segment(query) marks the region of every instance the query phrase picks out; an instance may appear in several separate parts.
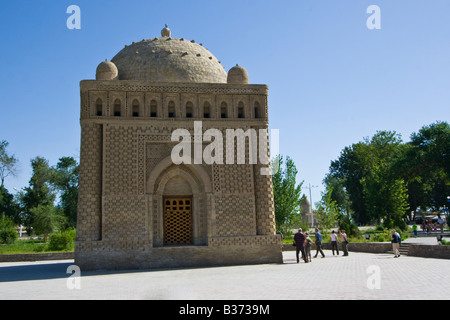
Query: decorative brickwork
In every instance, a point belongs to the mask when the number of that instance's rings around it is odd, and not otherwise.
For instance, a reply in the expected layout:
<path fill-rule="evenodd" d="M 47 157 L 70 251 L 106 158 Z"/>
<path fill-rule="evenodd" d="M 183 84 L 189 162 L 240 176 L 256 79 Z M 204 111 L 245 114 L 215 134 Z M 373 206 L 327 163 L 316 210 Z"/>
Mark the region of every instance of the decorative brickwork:
<path fill-rule="evenodd" d="M 256 233 L 255 219 L 254 200 L 252 195 L 242 195 L 235 194 L 231 195 L 215 195 L 215 204 L 217 220 L 216 223 L 216 236 L 226 236 L 249 235 L 255 235 Z"/>
<path fill-rule="evenodd" d="M 213 165 L 214 187 L 215 192 L 219 193 L 232 194 L 240 194 L 244 193 L 253 194 L 253 173 L 252 166 L 244 164 L 238 164 L 228 165 L 225 164 L 221 165 Z"/>
<path fill-rule="evenodd" d="M 103 239 L 108 241 L 113 240 L 118 241 L 148 239 L 147 228 L 147 211 L 146 196 L 137 196 L 121 195 L 119 196 L 105 196 L 104 199 L 103 232 Z"/>
<path fill-rule="evenodd" d="M 94 124 L 83 124 L 81 132 L 80 172 L 79 185 L 78 215 L 77 224 L 77 239 L 82 240 L 101 240 L 101 213 L 102 209 L 101 205 L 102 187 L 102 144 L 103 130 L 102 125 Z"/>
<path fill-rule="evenodd" d="M 107 125 L 105 147 L 104 194 L 106 195 L 129 194 L 137 194 L 138 184 L 138 169 L 136 165 L 137 155 L 137 136 L 133 127 L 124 125 Z"/>
<path fill-rule="evenodd" d="M 255 95 L 260 94 L 267 94 L 267 88 L 263 86 L 250 85 L 245 87 L 241 86 L 235 86 L 215 84 L 213 87 L 208 85 L 197 85 L 197 84 L 188 86 L 184 85 L 178 85 L 172 84 L 168 86 L 152 85 L 146 84 L 142 82 L 130 81 L 122 81 L 113 83 L 112 81 L 97 81 L 99 84 L 95 86 L 97 90 L 118 91 L 129 91 L 152 92 L 165 92 L 169 93 L 173 92 L 178 93 L 203 94 L 226 94 L 230 95 L 237 94 L 251 94 Z"/>
<path fill-rule="evenodd" d="M 101 213 L 102 209 L 101 204 L 101 195 L 86 195 L 80 194 L 78 200 L 78 207 L 77 232 L 76 236 L 78 241 L 92 241 L 101 240 Z"/>
<path fill-rule="evenodd" d="M 171 40 L 159 39 L 152 42 L 146 40 L 127 48 L 107 65 L 113 69 L 115 61 L 118 65 L 119 79 L 100 72 L 97 80 L 85 80 L 81 82 L 80 103 L 81 140 L 77 238 L 75 249 L 75 262 L 82 270 L 97 269 L 145 268 L 281 262 L 281 246 L 276 235 L 271 176 L 261 175 L 261 169 L 270 166 L 249 161 L 250 147 L 248 140 L 244 141 L 244 152 L 225 138 L 229 129 L 249 133 L 268 128 L 267 86 L 227 81 L 224 71 L 218 61 L 201 56 L 202 46 L 183 43 L 179 38 L 176 43 L 178 49 L 183 47 L 198 48 L 200 56 L 176 56 L 176 64 L 167 57 L 175 53 L 166 51 Z M 184 128 L 192 139 L 192 161 L 198 146 L 201 152 L 214 150 L 223 157 L 224 164 L 207 162 L 174 164 L 170 154 L 179 141 L 171 141 L 173 131 Z M 210 148 L 211 140 L 205 139 L 204 133 L 210 128 L 223 134 L 223 149 Z M 155 45 L 160 48 L 154 52 L 134 52 L 131 48 Z M 184 206 L 164 206 L 167 199 L 173 201 L 182 199 Z M 188 73 L 182 74 L 178 66 L 192 60 L 192 66 L 186 69 Z M 215 69 L 203 70 L 193 67 L 200 65 L 206 68 L 213 62 Z M 202 121 L 202 132 L 196 132 L 195 121 Z M 230 148 L 233 164 L 228 164 L 225 158 Z M 205 83 L 216 79 L 218 74 L 222 83 Z"/>
<path fill-rule="evenodd" d="M 213 247 L 241 246 L 280 246 L 280 241 L 279 236 L 274 235 L 270 236 L 239 236 L 215 237 L 211 239 L 210 244 Z"/>
<path fill-rule="evenodd" d="M 81 136 L 81 152 L 80 156 L 82 160 L 80 163 L 80 170 L 88 174 L 80 175 L 80 194 L 95 195 L 101 195 L 101 191 L 102 183 L 101 179 L 102 163 L 102 154 L 103 126 L 100 124 L 85 123 L 87 124 L 82 125 Z"/>
<path fill-rule="evenodd" d="M 261 175 L 260 172 L 261 168 L 265 168 L 267 166 L 255 165 L 254 169 L 255 185 L 255 207 L 257 215 L 256 218 L 256 226 L 258 235 L 273 235 L 276 231 L 273 196 L 272 177 L 271 175 Z"/>

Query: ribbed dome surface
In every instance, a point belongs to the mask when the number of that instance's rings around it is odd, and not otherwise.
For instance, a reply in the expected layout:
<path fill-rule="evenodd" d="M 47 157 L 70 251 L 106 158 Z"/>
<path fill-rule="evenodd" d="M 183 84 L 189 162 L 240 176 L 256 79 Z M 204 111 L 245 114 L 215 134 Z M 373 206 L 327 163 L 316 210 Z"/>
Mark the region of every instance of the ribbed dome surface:
<path fill-rule="evenodd" d="M 120 80 L 143 80 L 155 82 L 183 82 L 206 83 L 227 83 L 227 74 L 220 62 L 205 48 L 201 45 L 189 40 L 176 38 L 164 37 L 135 42 L 121 50 L 111 61 L 117 66 Z"/>

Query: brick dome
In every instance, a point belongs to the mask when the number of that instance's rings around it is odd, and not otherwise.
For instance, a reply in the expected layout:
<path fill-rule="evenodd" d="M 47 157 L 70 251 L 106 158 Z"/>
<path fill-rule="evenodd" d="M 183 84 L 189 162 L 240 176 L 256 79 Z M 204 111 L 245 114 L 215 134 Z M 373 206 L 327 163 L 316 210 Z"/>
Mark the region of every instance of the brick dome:
<path fill-rule="evenodd" d="M 185 39 L 173 38 L 167 36 L 167 30 L 163 30 L 166 36 L 134 42 L 123 49 L 111 60 L 117 67 L 119 72 L 119 80 L 142 80 L 156 82 L 205 83 L 227 83 L 227 74 L 223 67 L 215 56 L 200 44 Z"/>
<path fill-rule="evenodd" d="M 99 64 L 96 70 L 96 79 L 99 80 L 117 80 L 118 76 L 118 70 L 114 63 L 111 62 L 107 60 L 105 60 Z"/>
<path fill-rule="evenodd" d="M 228 73 L 227 80 L 228 83 L 233 84 L 249 84 L 249 80 L 248 73 L 246 69 L 238 65 L 236 65 L 236 66 L 230 69 Z"/>

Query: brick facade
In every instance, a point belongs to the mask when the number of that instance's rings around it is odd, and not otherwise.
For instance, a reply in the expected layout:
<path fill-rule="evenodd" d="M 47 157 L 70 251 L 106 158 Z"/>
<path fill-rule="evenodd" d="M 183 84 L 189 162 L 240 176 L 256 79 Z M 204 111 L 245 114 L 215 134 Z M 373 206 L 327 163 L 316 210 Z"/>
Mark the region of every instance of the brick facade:
<path fill-rule="evenodd" d="M 81 84 L 81 136 L 79 202 L 75 263 L 83 269 L 111 269 L 273 263 L 282 263 L 280 240 L 275 234 L 275 224 L 271 175 L 261 175 L 261 169 L 271 165 L 249 163 L 249 145 L 246 141 L 245 163 L 235 164 L 193 164 L 173 164 L 170 154 L 178 141 L 170 141 L 173 131 L 180 128 L 188 130 L 192 137 L 191 150 L 196 149 L 194 121 L 201 121 L 203 133 L 212 128 L 223 134 L 223 157 L 226 151 L 225 137 L 228 129 L 268 129 L 267 85 L 211 83 L 155 83 L 142 80 L 83 80 Z M 164 198 L 179 196 L 192 198 L 192 243 L 176 246 L 164 244 L 165 225 L 163 205 Z M 202 153 L 211 142 L 204 141 L 199 144 Z"/>

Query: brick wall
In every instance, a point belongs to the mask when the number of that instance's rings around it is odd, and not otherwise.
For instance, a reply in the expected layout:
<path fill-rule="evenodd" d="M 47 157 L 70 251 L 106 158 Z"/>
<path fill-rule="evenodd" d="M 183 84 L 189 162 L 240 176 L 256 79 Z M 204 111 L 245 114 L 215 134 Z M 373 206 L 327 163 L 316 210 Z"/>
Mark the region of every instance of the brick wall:
<path fill-rule="evenodd" d="M 74 252 L 59 252 L 57 253 L 44 253 L 22 254 L 4 254 L 0 255 L 0 262 L 11 262 L 30 261 L 34 261 L 55 260 L 59 260 L 74 259 Z"/>

